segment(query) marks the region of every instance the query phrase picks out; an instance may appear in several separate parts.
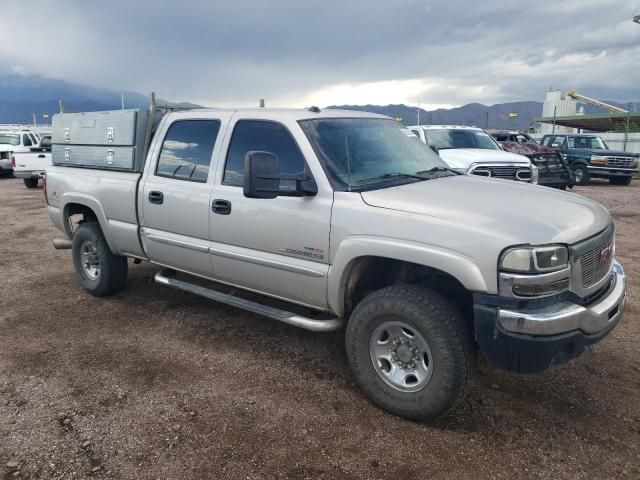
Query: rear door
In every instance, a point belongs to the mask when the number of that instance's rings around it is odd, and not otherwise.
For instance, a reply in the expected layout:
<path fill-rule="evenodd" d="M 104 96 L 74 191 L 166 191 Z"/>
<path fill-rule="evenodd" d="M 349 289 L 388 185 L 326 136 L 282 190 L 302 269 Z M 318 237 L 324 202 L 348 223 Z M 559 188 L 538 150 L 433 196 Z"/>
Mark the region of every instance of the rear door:
<path fill-rule="evenodd" d="M 229 115 L 222 112 L 215 118 L 198 118 L 194 111 L 174 116 L 159 128 L 156 141 L 152 153 L 153 160 L 146 167 L 144 182 L 139 194 L 141 237 L 144 248 L 150 260 L 156 263 L 203 276 L 212 277 L 213 271 L 209 253 L 210 211 L 210 198 L 214 177 L 212 166 L 219 144 L 221 126 L 226 125 Z"/>
<path fill-rule="evenodd" d="M 281 123 L 255 116 L 251 118 L 235 118 L 230 125 L 225 146 L 226 156 L 220 159 L 221 164 L 212 197 L 214 212 L 211 227 L 212 246 L 211 250 L 216 276 L 220 281 L 306 305 L 322 308 L 327 307 L 326 278 L 328 270 L 330 221 L 334 193 L 320 170 L 313 172 L 311 167 L 321 169 L 318 161 L 309 166 L 305 159 L 315 155 L 296 121 Z M 314 178 L 318 186 L 318 195 L 301 197 L 278 197 L 274 199 L 252 199 L 243 195 L 243 168 L 245 156 L 248 151 L 266 151 L 276 154 L 279 158 L 282 175 L 290 175 L 304 173 Z M 228 205 L 228 210 L 216 210 L 215 205 Z"/>

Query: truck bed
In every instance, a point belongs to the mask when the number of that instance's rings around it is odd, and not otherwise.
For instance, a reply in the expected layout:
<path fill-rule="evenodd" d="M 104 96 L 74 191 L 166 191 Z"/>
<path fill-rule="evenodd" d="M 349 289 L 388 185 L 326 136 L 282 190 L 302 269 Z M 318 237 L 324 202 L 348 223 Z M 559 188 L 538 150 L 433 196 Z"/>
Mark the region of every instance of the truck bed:
<path fill-rule="evenodd" d="M 140 173 L 51 166 L 46 169 L 46 182 L 49 213 L 57 227 L 66 232 L 71 239 L 70 227 L 64 223 L 64 212 L 75 203 L 88 206 L 95 212 L 110 247 L 115 254 L 145 258 L 138 236 L 138 225 L 136 207 L 136 192 Z"/>

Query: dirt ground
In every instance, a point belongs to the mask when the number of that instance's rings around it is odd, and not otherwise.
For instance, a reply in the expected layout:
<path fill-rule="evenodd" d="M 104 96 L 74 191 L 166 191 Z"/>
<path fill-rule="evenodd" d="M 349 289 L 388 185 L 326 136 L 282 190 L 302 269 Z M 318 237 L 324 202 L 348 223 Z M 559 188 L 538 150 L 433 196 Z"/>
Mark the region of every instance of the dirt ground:
<path fill-rule="evenodd" d="M 101 300 L 84 293 L 76 283 L 69 251 L 54 251 L 50 239 L 60 236 L 48 218 L 41 189 L 27 190 L 21 180 L 1 178 L 0 191 L 0 478 L 234 478 L 249 479 L 276 478 L 309 479 L 510 478 L 640 478 L 640 288 L 640 180 L 627 187 L 610 187 L 606 182 L 573 190 L 607 205 L 617 224 L 617 253 L 628 274 L 630 299 L 623 321 L 611 335 L 577 360 L 541 374 L 527 376 L 496 372 L 482 361 L 470 395 L 457 410 L 434 425 L 408 422 L 372 406 L 354 383 L 347 368 L 341 334 L 314 334 L 152 283 L 155 266 L 131 264 L 127 291 Z"/>

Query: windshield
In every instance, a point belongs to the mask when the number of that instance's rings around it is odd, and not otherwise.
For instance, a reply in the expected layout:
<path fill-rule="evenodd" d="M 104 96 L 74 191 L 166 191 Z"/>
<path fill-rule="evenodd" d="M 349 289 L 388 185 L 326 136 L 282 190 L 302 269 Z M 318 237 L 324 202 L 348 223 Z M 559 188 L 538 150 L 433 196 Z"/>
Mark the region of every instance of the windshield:
<path fill-rule="evenodd" d="M 414 182 L 442 176 L 455 175 L 455 173 L 439 169 L 427 172 L 435 167 L 447 168 L 446 164 L 434 153 L 421 142 L 417 141 L 415 134 L 394 120 L 370 118 L 325 118 L 314 120 L 304 120 L 299 123 L 319 158 L 335 189 L 343 191 L 358 190 L 389 186 L 390 181 L 396 184 Z"/>
<path fill-rule="evenodd" d="M 20 139 L 19 135 L 11 134 L 0 134 L 0 144 L 19 145 L 20 143 Z"/>
<path fill-rule="evenodd" d="M 500 148 L 492 138 L 486 132 L 479 130 L 449 129 L 424 129 L 429 146 L 436 148 L 437 150 L 465 148 L 478 149 L 500 150 Z"/>

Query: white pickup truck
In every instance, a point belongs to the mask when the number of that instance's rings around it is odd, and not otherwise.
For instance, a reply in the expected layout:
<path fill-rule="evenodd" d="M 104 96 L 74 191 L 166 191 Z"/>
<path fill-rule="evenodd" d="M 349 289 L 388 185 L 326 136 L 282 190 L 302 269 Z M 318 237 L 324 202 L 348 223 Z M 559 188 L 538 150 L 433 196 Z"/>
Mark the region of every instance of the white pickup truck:
<path fill-rule="evenodd" d="M 408 127 L 419 139 L 433 150 L 452 168 L 467 174 L 493 178 L 533 183 L 538 184 L 538 168 L 525 156 L 504 151 L 500 145 L 483 129 L 476 127 L 456 125 L 420 125 Z"/>
<path fill-rule="evenodd" d="M 28 152 L 14 152 L 12 155 L 12 164 L 14 176 L 18 178 L 23 178 L 26 188 L 37 188 L 40 179 L 43 178 L 46 168 L 51 165 L 51 135 L 45 135 L 40 140 L 38 146 L 30 148 Z"/>
<path fill-rule="evenodd" d="M 153 103 L 151 110 L 128 113 L 61 114 L 54 119 L 53 167 L 47 167 L 45 193 L 51 220 L 68 238 L 53 240 L 57 248 L 70 248 L 79 283 L 89 293 L 102 297 L 125 289 L 129 258 L 149 261 L 163 268 L 154 277 L 158 283 L 242 308 L 288 324 L 319 332 L 345 329 L 346 354 L 354 376 L 373 402 L 390 412 L 411 419 L 435 419 L 460 403 L 473 374 L 478 348 L 494 366 L 516 372 L 538 372 L 572 358 L 608 334 L 621 319 L 625 301 L 625 274 L 614 256 L 614 227 L 607 209 L 586 198 L 525 183 L 478 178 L 452 171 L 439 157 L 394 120 L 379 115 L 339 110 L 204 109 L 183 111 L 157 109 Z"/>
<path fill-rule="evenodd" d="M 10 174 L 13 172 L 12 157 L 13 153 L 20 152 L 29 152 L 31 148 L 38 146 L 40 139 L 40 135 L 36 132 L 30 130 L 24 127 L 16 125 L 12 126 L 6 126 L 0 125 L 0 174 Z"/>

